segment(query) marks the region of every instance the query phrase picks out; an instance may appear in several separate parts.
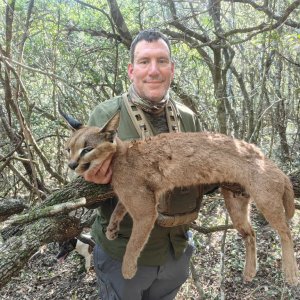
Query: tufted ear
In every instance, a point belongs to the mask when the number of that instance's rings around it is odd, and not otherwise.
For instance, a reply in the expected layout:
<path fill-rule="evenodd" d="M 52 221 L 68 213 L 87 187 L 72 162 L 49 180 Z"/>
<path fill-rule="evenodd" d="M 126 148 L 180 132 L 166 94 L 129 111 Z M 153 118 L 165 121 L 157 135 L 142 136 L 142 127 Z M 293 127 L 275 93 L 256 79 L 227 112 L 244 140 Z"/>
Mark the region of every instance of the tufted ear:
<path fill-rule="evenodd" d="M 117 131 L 118 127 L 119 127 L 120 117 L 120 111 L 117 111 L 107 122 L 101 129 L 101 132 L 116 131 Z"/>
<path fill-rule="evenodd" d="M 77 130 L 83 127 L 84 127 L 84 125 L 75 119 L 71 116 L 68 115 L 64 112 L 61 109 L 60 100 L 58 103 L 58 110 L 60 114 L 64 119 L 72 130 Z"/>

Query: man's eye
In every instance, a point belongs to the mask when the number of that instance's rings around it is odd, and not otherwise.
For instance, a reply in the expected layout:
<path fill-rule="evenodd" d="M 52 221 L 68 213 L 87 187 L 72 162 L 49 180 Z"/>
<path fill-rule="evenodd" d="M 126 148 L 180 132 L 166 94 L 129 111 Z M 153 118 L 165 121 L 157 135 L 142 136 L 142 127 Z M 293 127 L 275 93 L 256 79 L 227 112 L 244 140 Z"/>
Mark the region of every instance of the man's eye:
<path fill-rule="evenodd" d="M 70 153 L 70 148 L 66 148 L 65 150 L 69 153 Z"/>
<path fill-rule="evenodd" d="M 144 65 L 145 65 L 149 62 L 145 60 L 141 60 L 143 61 L 139 61 L 138 63 Z"/>
<path fill-rule="evenodd" d="M 157 62 L 159 62 L 159 64 L 168 64 L 169 62 L 169 60 L 167 59 L 161 59 Z"/>

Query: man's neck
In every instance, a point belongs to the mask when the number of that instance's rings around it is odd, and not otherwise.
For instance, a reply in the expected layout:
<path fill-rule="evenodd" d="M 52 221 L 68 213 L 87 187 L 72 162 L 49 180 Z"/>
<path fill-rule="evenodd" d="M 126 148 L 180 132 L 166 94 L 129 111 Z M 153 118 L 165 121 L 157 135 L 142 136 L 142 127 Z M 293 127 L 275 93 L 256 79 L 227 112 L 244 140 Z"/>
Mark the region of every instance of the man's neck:
<path fill-rule="evenodd" d="M 129 97 L 132 102 L 143 110 L 149 113 L 156 114 L 161 113 L 164 109 L 169 100 L 169 94 L 167 93 L 163 99 L 161 101 L 157 102 L 150 101 L 147 99 L 141 98 L 136 91 L 133 85 L 133 83 L 129 88 Z"/>

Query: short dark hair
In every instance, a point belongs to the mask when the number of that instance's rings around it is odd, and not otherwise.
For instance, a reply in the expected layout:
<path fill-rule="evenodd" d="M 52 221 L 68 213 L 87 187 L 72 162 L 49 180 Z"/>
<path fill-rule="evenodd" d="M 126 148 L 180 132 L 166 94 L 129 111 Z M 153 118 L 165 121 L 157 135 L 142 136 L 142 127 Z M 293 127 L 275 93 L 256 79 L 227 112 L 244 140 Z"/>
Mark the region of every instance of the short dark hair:
<path fill-rule="evenodd" d="M 169 49 L 170 55 L 171 58 L 171 48 L 169 39 L 162 33 L 159 31 L 155 29 L 148 29 L 140 32 L 138 34 L 134 39 L 131 44 L 130 51 L 130 59 L 132 64 L 134 61 L 134 53 L 137 43 L 144 40 L 148 42 L 152 42 L 161 39 L 166 43 Z"/>

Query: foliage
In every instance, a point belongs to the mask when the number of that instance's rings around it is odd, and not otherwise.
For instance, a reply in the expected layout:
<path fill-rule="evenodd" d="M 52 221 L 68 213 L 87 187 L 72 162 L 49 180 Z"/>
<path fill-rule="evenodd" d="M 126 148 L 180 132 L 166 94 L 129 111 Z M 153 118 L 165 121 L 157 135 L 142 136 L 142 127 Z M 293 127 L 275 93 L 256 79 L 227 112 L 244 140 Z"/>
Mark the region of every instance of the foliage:
<path fill-rule="evenodd" d="M 234 0 L 180 1 L 106 0 L 8 0 L 0 3 L 1 20 L 0 41 L 0 197 L 20 197 L 25 199 L 29 205 L 33 205 L 68 181 L 68 174 L 64 157 L 64 144 L 69 132 L 57 113 L 57 104 L 60 100 L 65 110 L 85 123 L 92 109 L 100 102 L 126 91 L 130 83 L 126 73 L 129 56 L 130 43 L 139 30 L 147 28 L 158 28 L 170 38 L 173 56 L 176 66 L 176 72 L 171 94 L 173 98 L 186 104 L 198 114 L 204 130 L 219 131 L 255 143 L 287 172 L 299 169 L 300 99 L 299 95 L 300 37 L 299 0 L 244 1 Z"/>
<path fill-rule="evenodd" d="M 299 99 L 298 95 L 299 77 L 299 35 L 295 30 L 299 24 L 298 3 L 290 13 L 286 22 L 279 23 L 277 16 L 283 16 L 293 2 L 270 1 L 267 7 L 250 2 L 222 1 L 219 7 L 216 1 L 187 2 L 159 1 L 142 1 L 128 0 L 120 2 L 110 1 L 33 1 L 17 0 L 1 6 L 2 16 L 7 11 L 12 13 L 13 19 L 2 17 L 3 28 L 7 29 L 1 36 L 1 77 L 4 120 L 11 126 L 15 139 L 24 126 L 17 111 L 10 102 L 16 103 L 22 113 L 34 139 L 49 162 L 53 171 L 64 177 L 66 172 L 62 156 L 64 139 L 67 134 L 57 114 L 57 102 L 61 100 L 65 108 L 83 122 L 87 121 L 90 112 L 96 104 L 128 89 L 129 81 L 125 72 L 129 58 L 128 49 L 131 38 L 141 29 L 151 27 L 158 28 L 167 34 L 171 40 L 173 55 L 177 67 L 175 81 L 177 88 L 172 94 L 175 99 L 185 102 L 184 94 L 192 100 L 190 107 L 199 114 L 204 129 L 225 132 L 256 143 L 269 155 L 288 170 L 298 168 L 299 138 Z M 0 149 L 3 160 L 8 155 L 10 162 L 3 170 L 8 188 L 2 191 L 2 196 L 15 194 L 26 196 L 29 190 L 22 184 L 16 184 L 16 190 L 12 192 L 9 182 L 20 182 L 13 166 L 23 175 L 30 185 L 37 185 L 36 181 L 40 181 L 43 193 L 62 182 L 48 175 L 49 171 L 30 145 L 27 135 L 21 146 L 26 150 L 15 155 L 12 137 L 3 129 L 3 144 Z M 28 168 L 18 160 L 18 156 L 32 162 Z M 11 58 L 9 75 L 5 79 L 6 62 Z M 122 15 L 125 23 L 121 24 L 116 16 L 117 12 Z M 33 200 L 37 195 L 31 191 L 30 196 Z M 28 178 L 28 172 L 33 172 L 33 177 Z"/>

